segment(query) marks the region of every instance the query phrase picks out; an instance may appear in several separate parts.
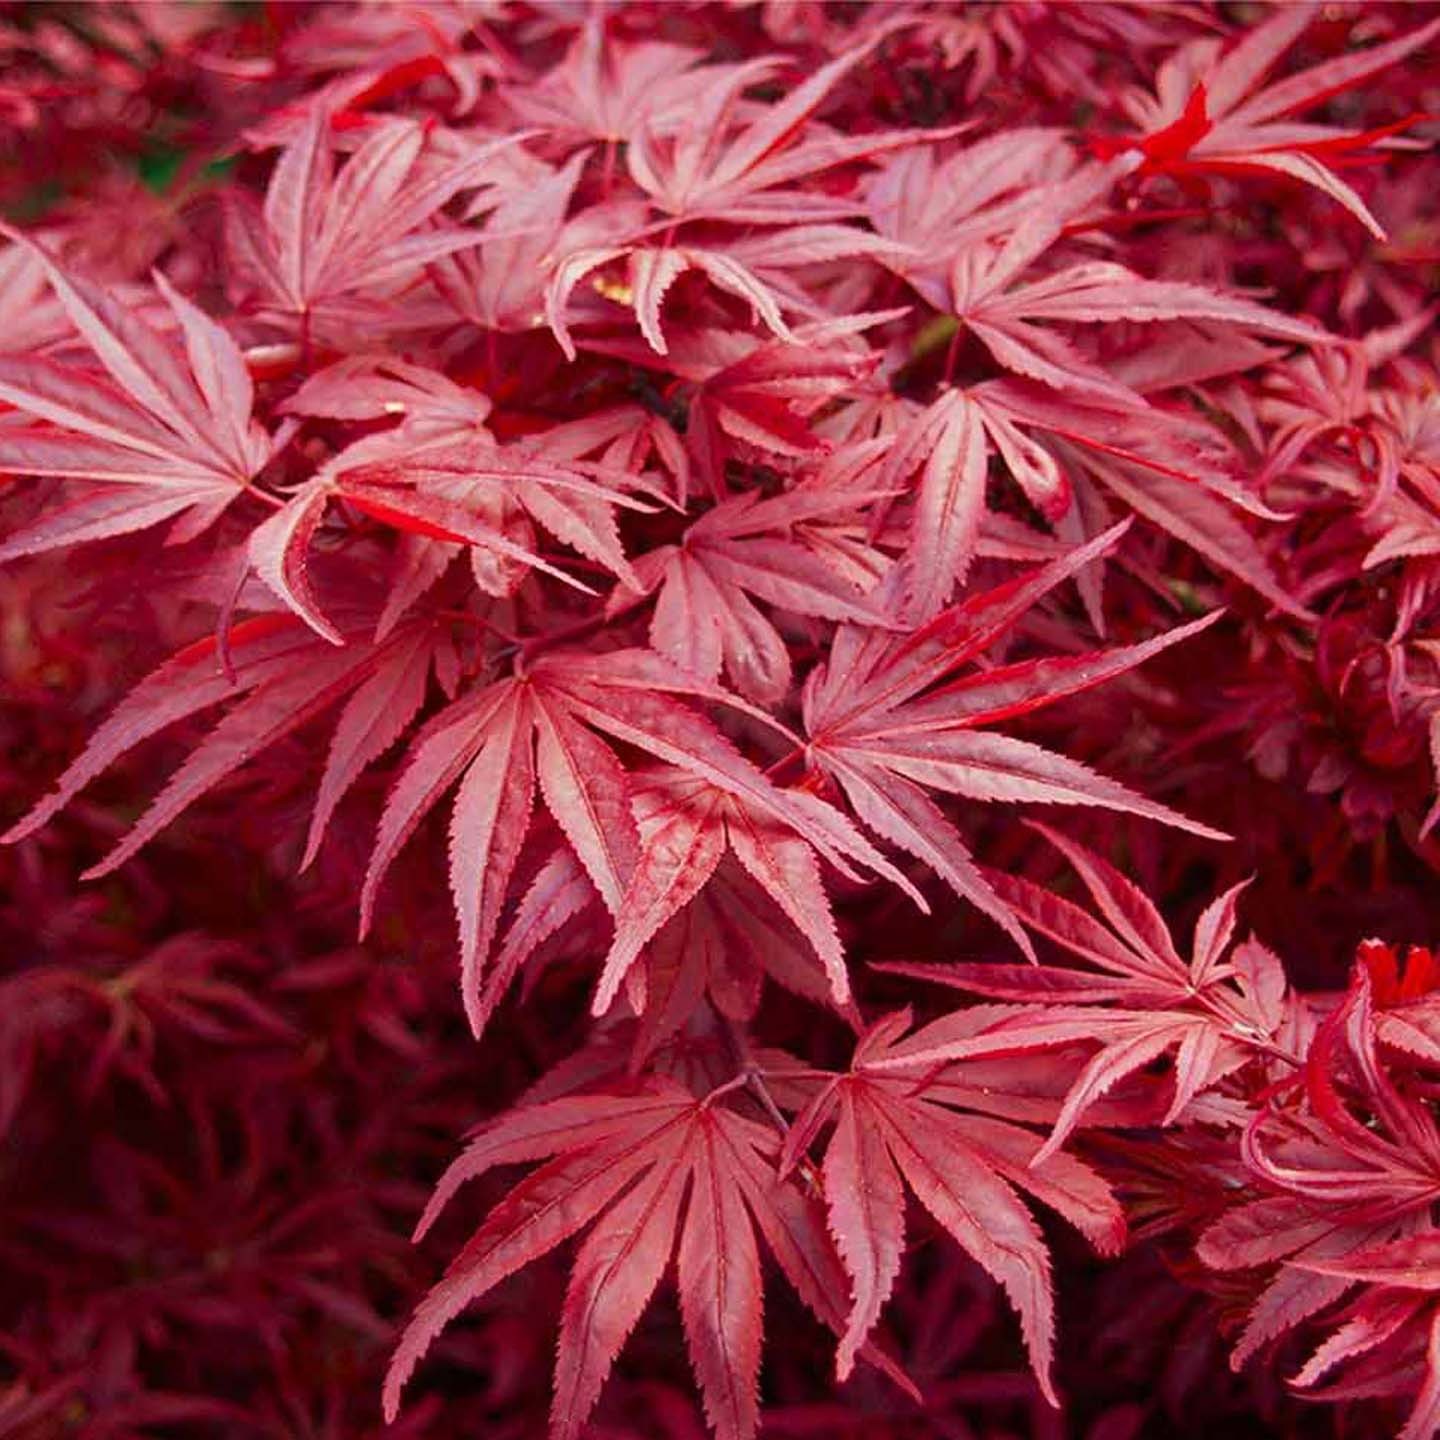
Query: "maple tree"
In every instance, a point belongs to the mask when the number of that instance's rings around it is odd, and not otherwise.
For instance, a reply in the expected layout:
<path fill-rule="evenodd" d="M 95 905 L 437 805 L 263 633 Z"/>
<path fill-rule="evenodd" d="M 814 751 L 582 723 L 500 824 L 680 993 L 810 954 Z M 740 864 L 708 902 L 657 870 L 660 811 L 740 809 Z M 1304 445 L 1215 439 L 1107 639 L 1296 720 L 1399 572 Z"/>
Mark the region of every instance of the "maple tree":
<path fill-rule="evenodd" d="M 1440 1434 L 1440 911 L 1440 348 L 1435 339 L 1440 14 L 1432 3 L 697 3 L 410 0 L 256 6 L 107 1 L 5 8 L 0 86 L 0 803 L 0 1435 L 663 1438 Z"/>

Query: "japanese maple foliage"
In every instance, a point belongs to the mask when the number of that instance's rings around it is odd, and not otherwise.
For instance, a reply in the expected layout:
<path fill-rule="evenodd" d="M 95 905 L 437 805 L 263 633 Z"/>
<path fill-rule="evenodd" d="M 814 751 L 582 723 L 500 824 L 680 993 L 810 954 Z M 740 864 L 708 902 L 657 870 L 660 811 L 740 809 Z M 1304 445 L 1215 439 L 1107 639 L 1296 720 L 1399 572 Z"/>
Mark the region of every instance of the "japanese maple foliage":
<path fill-rule="evenodd" d="M 250 6 L 105 0 L 2 10 L 0 225 L 0 955 L 0 1435 L 655 1438 L 1440 1434 L 1440 969 L 1428 945 L 1440 935 L 1440 211 L 1440 11 L 1432 4 L 1191 3 L 409 0 Z"/>

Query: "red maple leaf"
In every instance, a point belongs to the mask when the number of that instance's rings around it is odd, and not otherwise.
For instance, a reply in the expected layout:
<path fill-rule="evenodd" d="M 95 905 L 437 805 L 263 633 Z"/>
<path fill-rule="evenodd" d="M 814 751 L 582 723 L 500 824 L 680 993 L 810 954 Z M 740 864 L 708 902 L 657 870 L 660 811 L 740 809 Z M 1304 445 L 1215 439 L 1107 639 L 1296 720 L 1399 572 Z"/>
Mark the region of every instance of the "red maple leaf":
<path fill-rule="evenodd" d="M 1264 80 L 1286 51 L 1315 21 L 1317 6 L 1296 4 L 1283 6 L 1222 53 L 1219 42 L 1210 38 L 1192 41 L 1160 66 L 1154 99 L 1136 90 L 1127 98 L 1126 109 L 1148 133 L 1136 140 L 1105 137 L 1093 142 L 1097 153 L 1107 155 L 1134 148 L 1144 158 L 1144 170 L 1181 177 L 1211 175 L 1280 176 L 1316 187 L 1338 201 L 1382 241 L 1386 235 L 1356 191 L 1334 172 L 1336 163 L 1366 152 L 1419 117 L 1365 132 L 1289 118 L 1357 86 L 1417 52 L 1440 31 L 1438 19 L 1383 44 L 1355 49 L 1271 84 Z"/>
<path fill-rule="evenodd" d="M 63 504 L 7 537 L 0 549 L 0 561 L 135 531 L 183 516 L 170 532 L 171 541 L 188 540 L 206 529 L 233 503 L 248 492 L 277 445 L 252 416 L 254 390 L 239 349 L 227 332 L 182 296 L 156 271 L 155 282 L 179 333 L 162 334 L 114 294 L 61 268 L 40 248 L 25 243 L 98 365 L 87 369 L 38 356 L 0 355 L 0 399 L 29 416 L 31 424 L 0 427 L 0 466 L 9 471 L 62 478 L 76 483 Z"/>
<path fill-rule="evenodd" d="M 791 831 L 803 857 L 815 851 L 845 871 L 852 860 L 905 886 L 906 882 L 838 811 L 809 795 L 789 793 L 775 786 L 706 718 L 676 695 L 725 700 L 724 692 L 680 671 L 652 652 L 635 650 L 599 655 L 569 650 L 540 655 L 521 673 L 475 690 L 438 714 L 417 737 L 387 802 L 361 899 L 362 933 L 368 926 L 377 889 L 394 856 L 445 792 L 459 782 L 451 826 L 450 872 L 461 936 L 462 996 L 477 1033 L 489 1014 L 481 1005 L 480 975 L 529 823 L 536 787 L 617 924 L 622 956 L 655 932 L 645 922 L 649 912 L 626 909 L 633 885 L 660 886 L 660 872 L 677 858 L 653 834 L 641 873 L 642 845 L 631 807 L 631 781 L 616 754 L 595 732 L 635 747 L 705 785 L 726 803 L 716 816 L 762 872 L 796 863 L 786 856 L 784 835 Z M 795 902 L 823 926 L 828 916 L 813 892 Z M 683 902 L 683 878 L 678 872 L 668 876 L 675 909 Z M 651 896 L 658 922 L 663 925 L 664 901 Z M 601 993 L 614 993 L 608 972 Z"/>
<path fill-rule="evenodd" d="M 488 1127 L 444 1175 L 416 1233 L 423 1234 L 461 1185 L 498 1165 L 549 1159 L 519 1184 L 491 1213 L 417 1311 L 394 1354 L 385 1389 L 386 1418 L 396 1418 L 403 1386 L 437 1333 L 464 1308 L 510 1274 L 586 1228 L 590 1231 L 576 1254 L 561 1323 L 551 1420 L 553 1440 L 576 1440 L 620 1351 L 674 1256 L 686 1342 L 711 1426 L 722 1440 L 751 1440 L 758 1426 L 757 1391 L 762 1332 L 759 1232 L 790 1283 L 814 1313 L 838 1330 L 843 1280 L 818 1202 L 795 1182 L 775 1178 L 779 1141 L 774 1131 L 732 1108 L 727 1084 L 699 1099 L 675 1082 L 656 1075 L 632 1091 L 575 1095 L 522 1107 Z"/>
<path fill-rule="evenodd" d="M 1016 1192 L 1021 1189 L 1064 1216 L 1105 1253 L 1115 1253 L 1124 1243 L 1124 1219 L 1114 1198 L 1100 1177 L 1077 1159 L 1060 1153 L 1029 1130 L 969 1109 L 944 1083 L 931 1088 L 911 1074 L 896 1074 L 887 1064 L 912 1021 L 908 1009 L 882 1019 L 860 1036 L 850 1071 L 825 1082 L 795 1121 L 786 1146 L 786 1165 L 792 1165 L 833 1115 L 836 1123 L 821 1168 L 831 1228 L 852 1283 L 853 1308 L 837 1354 L 837 1378 L 846 1380 L 897 1279 L 904 1250 L 904 1189 L 909 1188 L 936 1220 L 1005 1290 L 1020 1316 L 1031 1363 L 1045 1398 L 1058 1405 L 1050 1373 L 1054 1338 L 1054 1310 L 1048 1253 L 1042 1234 Z"/>
<path fill-rule="evenodd" d="M 867 828 L 919 859 L 1007 931 L 1027 954 L 1032 952 L 1012 908 L 979 873 L 960 835 L 926 793 L 928 789 L 994 803 L 1089 804 L 1144 815 L 1206 836 L 1218 834 L 1055 752 L 984 729 L 1120 675 L 1196 629 L 1187 625 L 1141 645 L 1085 655 L 1025 661 L 953 678 L 1014 627 L 1041 598 L 1115 543 L 1122 532 L 1118 527 L 1034 573 L 971 597 L 908 635 L 845 625 L 837 635 L 827 661 L 808 676 L 803 695 L 807 763 L 835 781 Z"/>
<path fill-rule="evenodd" d="M 1317 1032 L 1301 1075 L 1277 1089 L 1252 1120 L 1244 1139 L 1244 1158 L 1264 1194 L 1221 1217 L 1200 1237 L 1199 1255 L 1206 1264 L 1221 1270 L 1264 1268 L 1265 1278 L 1236 1345 L 1232 1363 L 1238 1368 L 1270 1342 L 1331 1307 L 1357 1283 L 1405 1283 L 1407 1265 L 1418 1268 L 1440 1190 L 1440 1130 L 1427 1103 L 1398 1086 L 1377 1053 L 1369 974 L 1358 965 L 1346 997 Z M 1388 1337 L 1382 1331 L 1398 1297 L 1387 1297 L 1382 1290 L 1366 1299 L 1302 1373 L 1302 1383 L 1314 1383 L 1326 1370 Z M 1407 1432 L 1415 1436 L 1429 1434 L 1431 1371 L 1418 1412 L 1425 1422 Z M 1412 1295 L 1404 1312 L 1407 1318 L 1418 1308 Z"/>
<path fill-rule="evenodd" d="M 1028 1053 L 1094 1043 L 1094 1051 L 1070 1088 L 1041 1155 L 1052 1153 L 1102 1096 L 1173 1050 L 1175 1058 L 1161 1124 L 1175 1124 L 1198 1097 L 1258 1055 L 1274 1053 L 1295 1064 L 1284 1040 L 1294 1026 L 1279 959 L 1252 940 L 1230 953 L 1242 883 L 1210 902 L 1197 923 L 1191 960 L 1183 961 L 1160 914 L 1140 889 L 1099 857 L 1054 832 L 1037 827 L 1072 862 L 1108 927 L 1072 903 L 1023 878 L 988 870 L 986 880 L 1024 923 L 1089 963 L 1094 971 L 1049 966 L 888 964 L 882 968 L 1012 1003 L 988 1009 L 986 1023 L 977 1027 L 972 1009 L 932 1022 L 895 1049 L 893 1064 L 917 1067 L 975 1057 Z"/>

